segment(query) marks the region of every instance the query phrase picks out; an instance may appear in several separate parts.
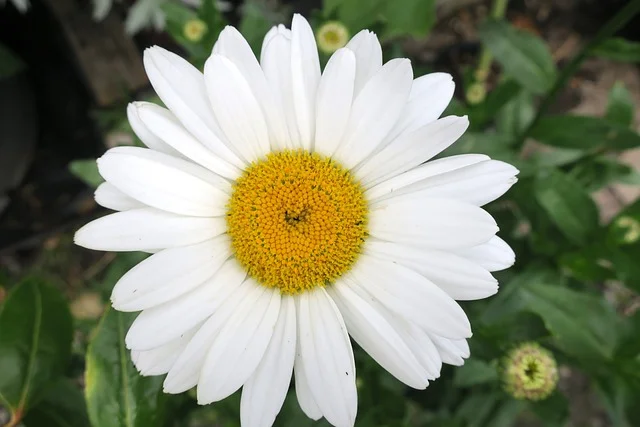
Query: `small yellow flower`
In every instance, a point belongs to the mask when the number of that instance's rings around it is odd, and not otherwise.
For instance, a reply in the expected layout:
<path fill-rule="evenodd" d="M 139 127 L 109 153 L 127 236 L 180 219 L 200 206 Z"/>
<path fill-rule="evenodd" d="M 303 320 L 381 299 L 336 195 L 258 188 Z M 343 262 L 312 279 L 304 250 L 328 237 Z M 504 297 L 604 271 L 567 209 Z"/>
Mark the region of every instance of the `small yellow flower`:
<path fill-rule="evenodd" d="M 622 216 L 616 220 L 615 225 L 622 233 L 622 241 L 627 244 L 631 244 L 637 242 L 640 238 L 640 222 L 633 218 L 628 216 Z"/>
<path fill-rule="evenodd" d="M 346 45 L 349 39 L 349 32 L 345 25 L 337 21 L 330 21 L 323 24 L 316 32 L 316 37 L 319 49 L 326 54 L 330 54 L 343 47 Z"/>
<path fill-rule="evenodd" d="M 556 362 L 552 353 L 533 342 L 528 342 L 520 345 L 511 351 L 506 357 L 503 362 L 503 373 L 504 389 L 516 399 L 537 400 L 542 400 L 546 398 L 555 390 L 558 380 L 558 371 Z"/>
<path fill-rule="evenodd" d="M 185 38 L 192 42 L 199 42 L 208 30 L 207 24 L 203 21 L 198 19 L 193 19 L 186 22 L 184 26 L 183 33 Z"/>

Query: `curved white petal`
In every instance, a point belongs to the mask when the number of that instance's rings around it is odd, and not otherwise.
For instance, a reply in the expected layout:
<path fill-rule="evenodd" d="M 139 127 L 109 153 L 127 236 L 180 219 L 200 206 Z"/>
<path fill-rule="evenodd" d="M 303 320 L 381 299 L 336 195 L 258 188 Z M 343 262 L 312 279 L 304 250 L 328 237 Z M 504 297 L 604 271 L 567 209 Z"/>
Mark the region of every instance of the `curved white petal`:
<path fill-rule="evenodd" d="M 450 102 L 454 94 L 455 86 L 452 76 L 446 73 L 432 73 L 422 76 L 414 80 L 408 100 L 399 119 L 386 138 L 387 143 L 391 141 L 401 134 L 407 132 L 411 132 L 439 118 Z"/>
<path fill-rule="evenodd" d="M 88 223 L 75 233 L 74 242 L 78 245 L 90 249 L 109 251 L 145 251 L 189 245 L 202 242 L 224 233 L 226 229 L 225 219 L 220 217 L 212 218 L 190 217 L 177 215 L 151 208 L 141 208 L 116 213 L 105 216 Z"/>
<path fill-rule="evenodd" d="M 220 308 L 214 312 L 198 331 L 175 362 L 164 381 L 163 388 L 165 392 L 173 394 L 187 391 L 198 384 L 204 362 L 213 343 L 232 315 L 243 306 L 253 306 L 259 297 L 265 292 L 266 288 L 255 284 L 252 280 L 248 279 L 238 286 L 235 290 Z"/>
<path fill-rule="evenodd" d="M 429 335 L 438 349 L 443 362 L 455 366 L 460 366 L 464 364 L 464 359 L 468 358 L 470 354 L 468 344 L 466 339 L 455 340 L 444 338 L 433 334 Z"/>
<path fill-rule="evenodd" d="M 196 68 L 183 58 L 157 46 L 144 50 L 144 64 L 147 75 L 154 89 L 163 102 L 193 135 L 217 155 L 231 164 L 242 169 L 246 164 L 230 150 L 210 106 L 205 87 L 204 76 Z"/>
<path fill-rule="evenodd" d="M 367 199 L 373 202 L 395 195 L 398 192 L 415 183 L 426 179 L 435 176 L 490 159 L 488 156 L 481 154 L 463 154 L 430 161 L 415 168 L 386 180 L 366 190 Z"/>
<path fill-rule="evenodd" d="M 305 18 L 298 14 L 294 14 L 291 29 L 291 80 L 293 100 L 302 148 L 309 150 L 312 149 L 313 138 L 315 134 L 315 116 L 316 94 L 321 76 L 318 52 L 313 31 Z"/>
<path fill-rule="evenodd" d="M 206 62 L 204 72 L 207 92 L 215 115 L 230 144 L 249 162 L 260 159 L 269 152 L 269 131 L 261 108 L 247 81 L 236 65 L 232 61 L 221 55 L 213 54 Z"/>
<path fill-rule="evenodd" d="M 261 427 L 268 427 L 272 425 L 285 399 L 290 383 L 293 370 L 296 346 L 296 322 L 294 297 L 283 295 L 279 313 L 272 337 L 261 361 L 253 374 L 244 385 L 242 392 L 240 409 L 241 413 L 241 424 L 246 426 Z"/>
<path fill-rule="evenodd" d="M 352 285 L 360 287 L 375 298 L 381 304 L 393 313 L 431 332 L 454 339 L 470 337 L 472 332 L 466 315 L 460 306 L 442 290 L 423 276 L 407 267 L 363 254 L 347 276 L 352 278 Z"/>
<path fill-rule="evenodd" d="M 515 262 L 515 254 L 508 244 L 498 236 L 494 236 L 487 242 L 471 248 L 463 249 L 457 251 L 460 255 L 484 267 L 489 271 L 499 271 L 511 267 Z"/>
<path fill-rule="evenodd" d="M 224 399 L 239 389 L 251 376 L 260 362 L 271 340 L 280 309 L 281 298 L 279 289 L 266 289 L 254 304 L 241 304 L 222 328 L 209 350 L 200 375 L 197 392 L 198 404 L 207 404 Z"/>
<path fill-rule="evenodd" d="M 413 388 L 422 389 L 427 387 L 426 373 L 412 352 L 394 328 L 381 313 L 379 309 L 353 291 L 345 280 L 337 282 L 329 287 L 328 291 L 339 309 L 346 323 L 349 333 L 358 344 L 377 362 L 399 380 Z"/>
<path fill-rule="evenodd" d="M 355 74 L 356 68 L 355 55 L 349 49 L 343 48 L 335 52 L 329 60 L 322 75 L 318 89 L 316 111 L 315 146 L 315 151 L 326 156 L 332 156 L 342 140 L 350 115 L 352 105 Z"/>
<path fill-rule="evenodd" d="M 494 294 L 498 291 L 498 282 L 485 268 L 459 255 L 443 251 L 428 249 L 418 249 L 394 243 L 371 240 L 365 244 L 365 252 L 375 257 L 399 263 L 416 271 L 424 276 L 442 289 L 450 296 L 456 300 L 472 300 L 485 298 Z"/>
<path fill-rule="evenodd" d="M 220 216 L 226 213 L 226 205 L 230 190 L 229 183 L 194 164 L 159 152 L 135 147 L 120 147 L 109 151 L 97 160 L 99 172 L 106 180 L 127 195 L 149 206 L 178 214 L 203 217 Z M 193 174 L 194 169 L 198 175 Z"/>
<path fill-rule="evenodd" d="M 322 417 L 322 413 L 315 400 L 305 373 L 304 362 L 300 349 L 300 340 L 297 338 L 296 354 L 294 364 L 294 377 L 296 397 L 300 407 L 307 417 L 317 421 Z"/>
<path fill-rule="evenodd" d="M 261 59 L 261 65 L 268 83 L 271 88 L 274 95 L 275 102 L 279 105 L 282 110 L 289 134 L 289 138 L 283 141 L 271 141 L 273 149 L 294 149 L 302 147 L 293 98 L 291 59 L 291 31 L 286 29 L 281 25 L 267 41 L 266 37 L 263 45 Z"/>
<path fill-rule="evenodd" d="M 144 349 L 155 348 L 175 339 L 205 320 L 223 304 L 230 295 L 245 279 L 246 273 L 234 259 L 227 259 L 221 267 L 202 283 L 197 285 L 194 289 L 185 293 L 183 289 L 179 290 L 182 294 L 173 298 L 162 304 L 146 309 L 136 318 L 126 335 L 125 341 L 128 348 Z M 193 271 L 183 272 L 180 279 L 173 278 L 169 282 L 163 276 L 157 281 L 158 286 L 151 289 L 142 289 L 146 294 L 146 300 L 151 299 L 151 293 L 162 294 L 167 291 L 172 295 L 177 292 L 167 286 L 190 289 L 192 284 L 198 282 Z M 215 263 L 208 260 L 202 263 L 204 267 L 198 266 L 193 270 L 200 269 L 196 274 L 201 277 L 215 268 Z M 149 285 L 147 280 L 143 285 Z"/>
<path fill-rule="evenodd" d="M 347 168 L 352 168 L 366 158 L 377 149 L 400 116 L 410 92 L 413 76 L 411 64 L 408 59 L 393 59 L 385 64 L 379 71 L 370 78 L 355 99 L 353 105 L 343 140 L 336 152 L 336 156 Z"/>
<path fill-rule="evenodd" d="M 354 52 L 356 56 L 356 76 L 354 90 L 354 96 L 357 96 L 361 90 L 368 81 L 382 66 L 382 49 L 377 37 L 374 33 L 368 30 L 362 30 L 349 41 L 346 47 Z"/>
<path fill-rule="evenodd" d="M 151 103 L 143 102 L 137 102 L 134 107 L 140 120 L 153 134 L 176 152 L 196 163 L 224 177 L 231 179 L 237 178 L 241 172 L 238 168 L 234 166 L 215 154 L 201 143 L 189 132 L 182 125 L 168 110 Z"/>
<path fill-rule="evenodd" d="M 431 198 L 446 198 L 478 206 L 482 206 L 496 199 L 504 194 L 517 180 L 516 176 L 519 171 L 514 167 L 501 161 L 487 160 L 448 172 L 433 176 L 396 190 L 391 197 L 399 196 L 406 194 Z"/>
<path fill-rule="evenodd" d="M 315 401 L 325 418 L 334 426 L 353 426 L 357 410 L 357 394 L 355 382 L 355 369 L 352 350 L 347 331 L 338 308 L 323 287 L 303 293 L 297 298 L 298 337 L 304 372 Z"/>
<path fill-rule="evenodd" d="M 141 375 L 146 376 L 163 375 L 167 373 L 171 368 L 185 347 L 200 326 L 196 326 L 174 339 L 161 346 L 148 350 L 131 350 L 131 357 L 134 365 Z"/>
<path fill-rule="evenodd" d="M 94 194 L 95 201 L 100 205 L 106 208 L 118 211 L 122 211 L 144 207 L 147 206 L 143 203 L 130 197 L 119 190 L 113 185 L 107 182 L 104 182 L 98 186 Z"/>
<path fill-rule="evenodd" d="M 356 175 L 360 178 L 366 187 L 371 187 L 385 180 L 412 169 L 430 159 L 455 142 L 464 132 L 467 128 L 469 123 L 467 117 L 448 116 L 426 125 L 412 132 L 405 133 L 361 164 L 356 171 Z"/>
<path fill-rule="evenodd" d="M 122 311 L 137 311 L 154 307 L 180 296 L 201 285 L 215 274 L 224 262 L 231 254 L 230 246 L 227 236 L 223 235 L 197 244 L 167 249 L 157 252 L 134 267 L 121 277 L 114 287 L 110 298 L 115 309 Z"/>
<path fill-rule="evenodd" d="M 156 136 L 141 120 L 138 115 L 138 110 L 139 102 L 133 102 L 128 104 L 127 109 L 127 118 L 132 129 L 136 135 L 148 148 L 168 154 L 173 155 L 180 155 L 177 151 L 167 144 L 161 139 Z"/>
<path fill-rule="evenodd" d="M 399 243 L 421 248 L 452 249 L 467 248 L 487 242 L 499 230 L 494 219 L 483 208 L 446 199 L 433 199 L 418 197 L 412 198 L 409 195 L 381 201 L 370 209 L 369 228 L 370 235 L 384 241 Z"/>
<path fill-rule="evenodd" d="M 244 76 L 252 91 L 261 106 L 270 134 L 274 148 L 290 144 L 287 140 L 289 136 L 281 105 L 277 103 L 273 93 L 267 82 L 263 71 L 250 46 L 240 32 L 233 27 L 228 26 L 223 29 L 213 49 L 213 53 L 224 56 L 233 62 Z"/>

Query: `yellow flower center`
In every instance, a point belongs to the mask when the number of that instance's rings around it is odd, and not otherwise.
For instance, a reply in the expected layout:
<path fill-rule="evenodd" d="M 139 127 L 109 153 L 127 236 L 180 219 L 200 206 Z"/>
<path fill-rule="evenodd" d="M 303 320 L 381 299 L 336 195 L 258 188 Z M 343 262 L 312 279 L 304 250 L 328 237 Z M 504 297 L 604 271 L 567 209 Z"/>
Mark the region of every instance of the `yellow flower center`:
<path fill-rule="evenodd" d="M 360 182 L 356 181 L 350 172 L 332 159 L 300 150 L 271 153 L 263 160 L 251 164 L 236 182 L 228 205 L 227 225 L 235 257 L 254 279 L 265 286 L 278 288 L 285 294 L 295 294 L 314 287 L 328 285 L 348 271 L 358 257 L 367 234 L 367 205 Z"/>

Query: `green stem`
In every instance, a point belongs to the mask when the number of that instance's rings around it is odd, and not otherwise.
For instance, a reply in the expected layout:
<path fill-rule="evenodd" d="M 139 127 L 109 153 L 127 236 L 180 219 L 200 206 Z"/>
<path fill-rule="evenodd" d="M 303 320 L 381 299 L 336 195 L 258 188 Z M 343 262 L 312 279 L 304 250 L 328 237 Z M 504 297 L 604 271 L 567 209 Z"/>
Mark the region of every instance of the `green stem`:
<path fill-rule="evenodd" d="M 567 84 L 571 78 L 578 70 L 584 60 L 588 57 L 592 50 L 604 40 L 610 37 L 615 33 L 626 25 L 640 10 L 640 0 L 632 0 L 606 23 L 591 40 L 581 50 L 562 70 L 551 89 L 543 99 L 534 118 L 528 126 L 518 138 L 518 146 L 523 144 L 526 139 L 541 118 L 555 101 L 560 92 Z"/>
<path fill-rule="evenodd" d="M 481 53 L 478 64 L 474 74 L 475 83 L 470 86 L 470 91 L 473 89 L 478 90 L 478 85 L 482 93 L 485 93 L 486 89 L 485 85 L 493 59 L 492 55 L 486 47 L 483 47 Z M 504 17 L 508 3 L 508 0 L 494 0 L 490 16 L 494 19 L 499 20 Z M 474 103 L 472 94 L 468 92 L 467 98 L 470 103 Z"/>

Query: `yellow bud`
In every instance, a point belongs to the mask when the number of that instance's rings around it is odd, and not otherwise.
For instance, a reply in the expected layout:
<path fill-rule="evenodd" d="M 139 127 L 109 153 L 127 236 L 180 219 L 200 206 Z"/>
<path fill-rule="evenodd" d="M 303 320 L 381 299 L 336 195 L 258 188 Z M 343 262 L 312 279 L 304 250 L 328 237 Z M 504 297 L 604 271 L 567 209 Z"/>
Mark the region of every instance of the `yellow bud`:
<path fill-rule="evenodd" d="M 183 33 L 185 38 L 192 42 L 198 42 L 201 40 L 208 30 L 207 24 L 203 21 L 198 19 L 193 19 L 186 22 L 184 26 Z"/>
<path fill-rule="evenodd" d="M 486 89 L 483 83 L 476 82 L 472 84 L 467 91 L 466 96 L 469 104 L 474 105 L 483 102 L 486 96 Z"/>
<path fill-rule="evenodd" d="M 337 21 L 330 21 L 323 24 L 316 32 L 316 37 L 319 49 L 325 53 L 330 54 L 343 47 L 346 45 L 349 39 L 349 32 L 345 25 Z"/>
<path fill-rule="evenodd" d="M 620 230 L 624 233 L 622 237 L 623 242 L 627 244 L 631 244 L 637 242 L 640 238 L 640 222 L 633 218 L 628 216 L 622 216 L 616 220 L 615 225 Z"/>
<path fill-rule="evenodd" d="M 555 390 L 558 380 L 558 371 L 556 361 L 551 353 L 534 342 L 528 342 L 520 345 L 507 354 L 503 362 L 502 373 L 505 390 L 515 398 L 537 401 L 545 399 Z"/>

